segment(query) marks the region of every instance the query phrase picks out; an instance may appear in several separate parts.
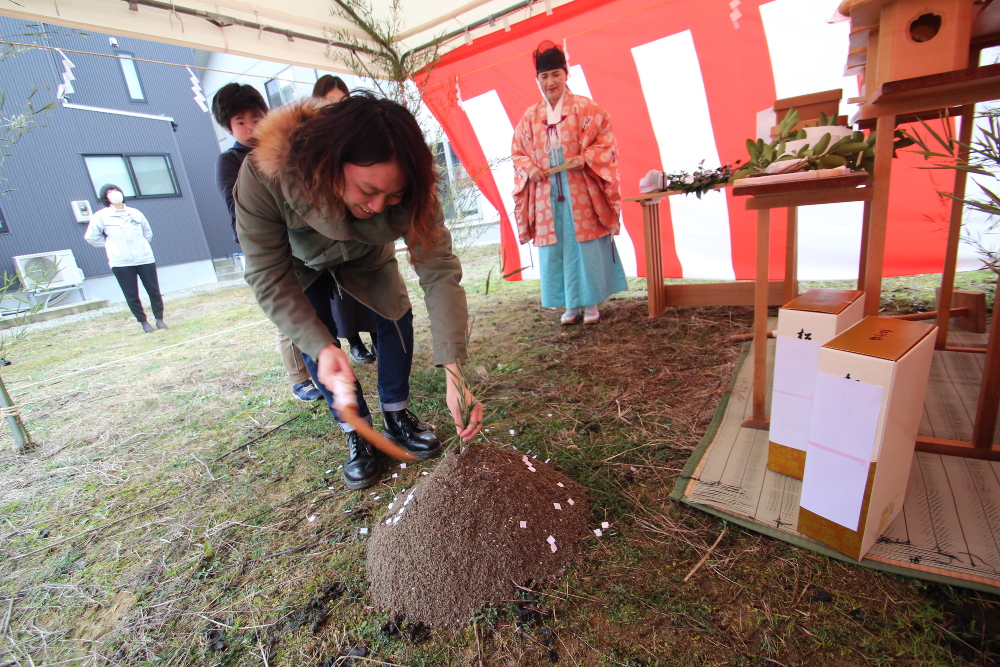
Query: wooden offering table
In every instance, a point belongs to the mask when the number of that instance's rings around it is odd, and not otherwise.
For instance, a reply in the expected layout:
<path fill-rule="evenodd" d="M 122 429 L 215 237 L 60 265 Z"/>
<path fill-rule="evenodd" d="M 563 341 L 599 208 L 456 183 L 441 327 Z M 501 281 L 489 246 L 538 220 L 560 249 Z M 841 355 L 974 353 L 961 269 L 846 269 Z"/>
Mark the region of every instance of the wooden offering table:
<path fill-rule="evenodd" d="M 648 300 L 648 315 L 651 319 L 660 317 L 668 306 L 709 306 L 752 305 L 754 301 L 754 282 L 748 281 L 675 285 L 665 285 L 663 277 L 663 255 L 659 204 L 665 197 L 690 194 L 680 190 L 671 190 L 648 193 L 623 200 L 629 202 L 638 202 L 642 205 Z M 786 281 L 770 281 L 766 298 L 769 304 L 781 304 L 790 299 L 783 299 L 788 291 L 796 289 Z M 728 184 L 713 186 L 712 191 L 732 187 Z M 708 192 L 705 196 L 715 196 Z"/>
<path fill-rule="evenodd" d="M 748 196 L 746 210 L 757 210 L 756 271 L 754 309 L 754 363 L 752 415 L 741 424 L 746 428 L 769 429 L 769 421 L 765 414 L 766 394 L 767 326 L 769 257 L 770 211 L 775 208 L 788 208 L 788 234 L 786 240 L 786 286 L 795 283 L 797 207 L 801 206 L 858 201 L 866 201 L 861 256 L 859 263 L 859 283 L 863 283 L 866 263 L 867 236 L 869 232 L 870 209 L 867 204 L 872 198 L 871 178 L 865 171 L 842 176 L 780 183 L 742 184 L 733 188 L 733 196 Z M 785 303 L 796 295 L 787 293 Z"/>

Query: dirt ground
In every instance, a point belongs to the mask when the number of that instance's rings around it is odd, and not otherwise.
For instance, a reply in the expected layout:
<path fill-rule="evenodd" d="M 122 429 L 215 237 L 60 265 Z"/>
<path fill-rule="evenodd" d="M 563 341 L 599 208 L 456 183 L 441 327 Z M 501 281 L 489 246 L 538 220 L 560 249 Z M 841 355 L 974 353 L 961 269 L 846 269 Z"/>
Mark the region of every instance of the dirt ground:
<path fill-rule="evenodd" d="M 462 629 L 441 629 L 376 608 L 367 590 L 364 529 L 373 527 L 398 491 L 412 486 L 435 462 L 388 467 L 382 483 L 361 493 L 344 489 L 337 468 L 344 458 L 343 439 L 322 406 L 292 401 L 274 346 L 275 335 L 245 286 L 233 285 L 167 300 L 169 330 L 144 336 L 124 312 L 99 313 L 32 330 L 10 353 L 3 377 L 39 446 L 26 455 L 15 455 L 7 432 L 0 439 L 0 667 L 36 665 L 497 666 L 810 665 L 993 665 L 1000 659 L 1000 597 L 854 567 L 759 535 L 667 499 L 671 487 L 730 384 L 739 350 L 729 335 L 750 331 L 750 308 L 672 309 L 656 321 L 646 318 L 643 280 L 608 303 L 597 327 L 559 327 L 557 312 L 539 308 L 537 283 L 498 281 L 494 247 L 466 252 L 466 286 L 474 319 L 469 370 L 488 412 L 486 442 L 537 456 L 588 490 L 592 524 L 610 523 L 602 537 L 587 537 L 582 556 L 561 579 L 544 586 L 511 587 L 510 600 L 478 611 Z M 418 343 L 411 385 L 413 411 L 447 435 L 443 372 L 431 368 L 426 313 L 416 297 Z M 372 367 L 358 371 L 370 394 L 375 391 Z M 720 536 L 719 544 L 691 577 L 687 577 Z"/>

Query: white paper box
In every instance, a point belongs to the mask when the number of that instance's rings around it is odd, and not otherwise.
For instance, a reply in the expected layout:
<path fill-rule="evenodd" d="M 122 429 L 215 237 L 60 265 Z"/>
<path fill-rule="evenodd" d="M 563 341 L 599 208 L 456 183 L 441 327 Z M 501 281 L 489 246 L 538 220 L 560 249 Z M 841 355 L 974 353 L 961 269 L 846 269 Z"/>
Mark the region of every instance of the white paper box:
<path fill-rule="evenodd" d="M 770 420 L 768 466 L 770 470 L 802 480 L 806 457 L 806 447 L 819 352 L 821 346 L 861 320 L 864 307 L 864 293 L 856 290 L 811 289 L 779 309 Z"/>
<path fill-rule="evenodd" d="M 809 433 L 797 531 L 859 561 L 902 508 L 933 355 L 936 327 L 922 323 L 870 316 L 820 348 L 817 380 Z"/>

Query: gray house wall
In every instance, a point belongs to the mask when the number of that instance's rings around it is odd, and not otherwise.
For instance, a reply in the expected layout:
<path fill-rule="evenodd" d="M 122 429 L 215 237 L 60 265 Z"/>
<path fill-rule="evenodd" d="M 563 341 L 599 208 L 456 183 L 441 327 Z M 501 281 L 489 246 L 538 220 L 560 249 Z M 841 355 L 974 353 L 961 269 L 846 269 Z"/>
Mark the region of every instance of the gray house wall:
<path fill-rule="evenodd" d="M 176 129 L 166 121 L 57 106 L 44 116 L 44 126 L 24 136 L 4 163 L 0 190 L 9 190 L 0 203 L 8 233 L 0 234 L 0 269 L 13 271 L 12 256 L 70 248 L 87 278 L 111 274 L 103 250 L 93 248 L 81 239 L 86 226 L 75 221 L 69 202 L 86 199 L 96 211 L 100 207 L 83 158 L 87 154 L 168 154 L 180 196 L 127 199 L 128 204 L 141 210 L 149 220 L 155 236 L 151 244 L 159 267 L 194 262 L 239 252 L 232 240 L 228 212 L 216 188 L 214 174 L 219 149 L 209 115 L 195 102 L 187 68 L 135 62 L 147 100 L 140 102 L 130 100 L 119 62 L 113 58 L 65 52 L 74 65 L 73 92 L 67 98 L 73 104 L 174 118 Z M 31 49 L 0 62 L 0 86 L 8 93 L 4 115 L 10 116 L 35 88 L 35 106 L 53 101 L 64 72 L 60 54 L 54 51 Z M 45 26 L 51 32 L 48 38 L 22 36 L 18 40 L 73 50 L 112 55 L 116 52 L 106 35 L 91 33 L 87 37 L 61 27 Z M 195 64 L 191 49 L 117 37 L 118 50 L 133 53 L 136 58 L 172 63 Z M 24 22 L 0 17 L 0 35 L 15 36 L 33 31 Z"/>

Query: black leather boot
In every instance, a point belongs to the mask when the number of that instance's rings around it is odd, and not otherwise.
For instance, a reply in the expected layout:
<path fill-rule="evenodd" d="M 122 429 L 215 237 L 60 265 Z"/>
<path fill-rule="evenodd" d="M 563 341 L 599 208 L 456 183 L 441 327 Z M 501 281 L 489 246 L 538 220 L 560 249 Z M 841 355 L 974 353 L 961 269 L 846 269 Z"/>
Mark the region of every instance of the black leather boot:
<path fill-rule="evenodd" d="M 347 434 L 347 439 L 349 451 L 347 460 L 344 465 L 343 475 L 346 486 L 350 489 L 355 490 L 367 488 L 378 482 L 381 476 L 381 468 L 373 447 L 356 432 L 352 431 Z"/>
<path fill-rule="evenodd" d="M 385 433 L 389 438 L 409 452 L 421 459 L 428 459 L 437 456 L 440 452 L 440 442 L 437 436 L 431 431 L 423 426 L 412 412 L 407 409 L 396 411 L 384 411 Z"/>
<path fill-rule="evenodd" d="M 350 353 L 355 362 L 362 364 L 369 364 L 376 361 L 376 357 L 365 345 L 360 336 L 348 339 Z"/>

